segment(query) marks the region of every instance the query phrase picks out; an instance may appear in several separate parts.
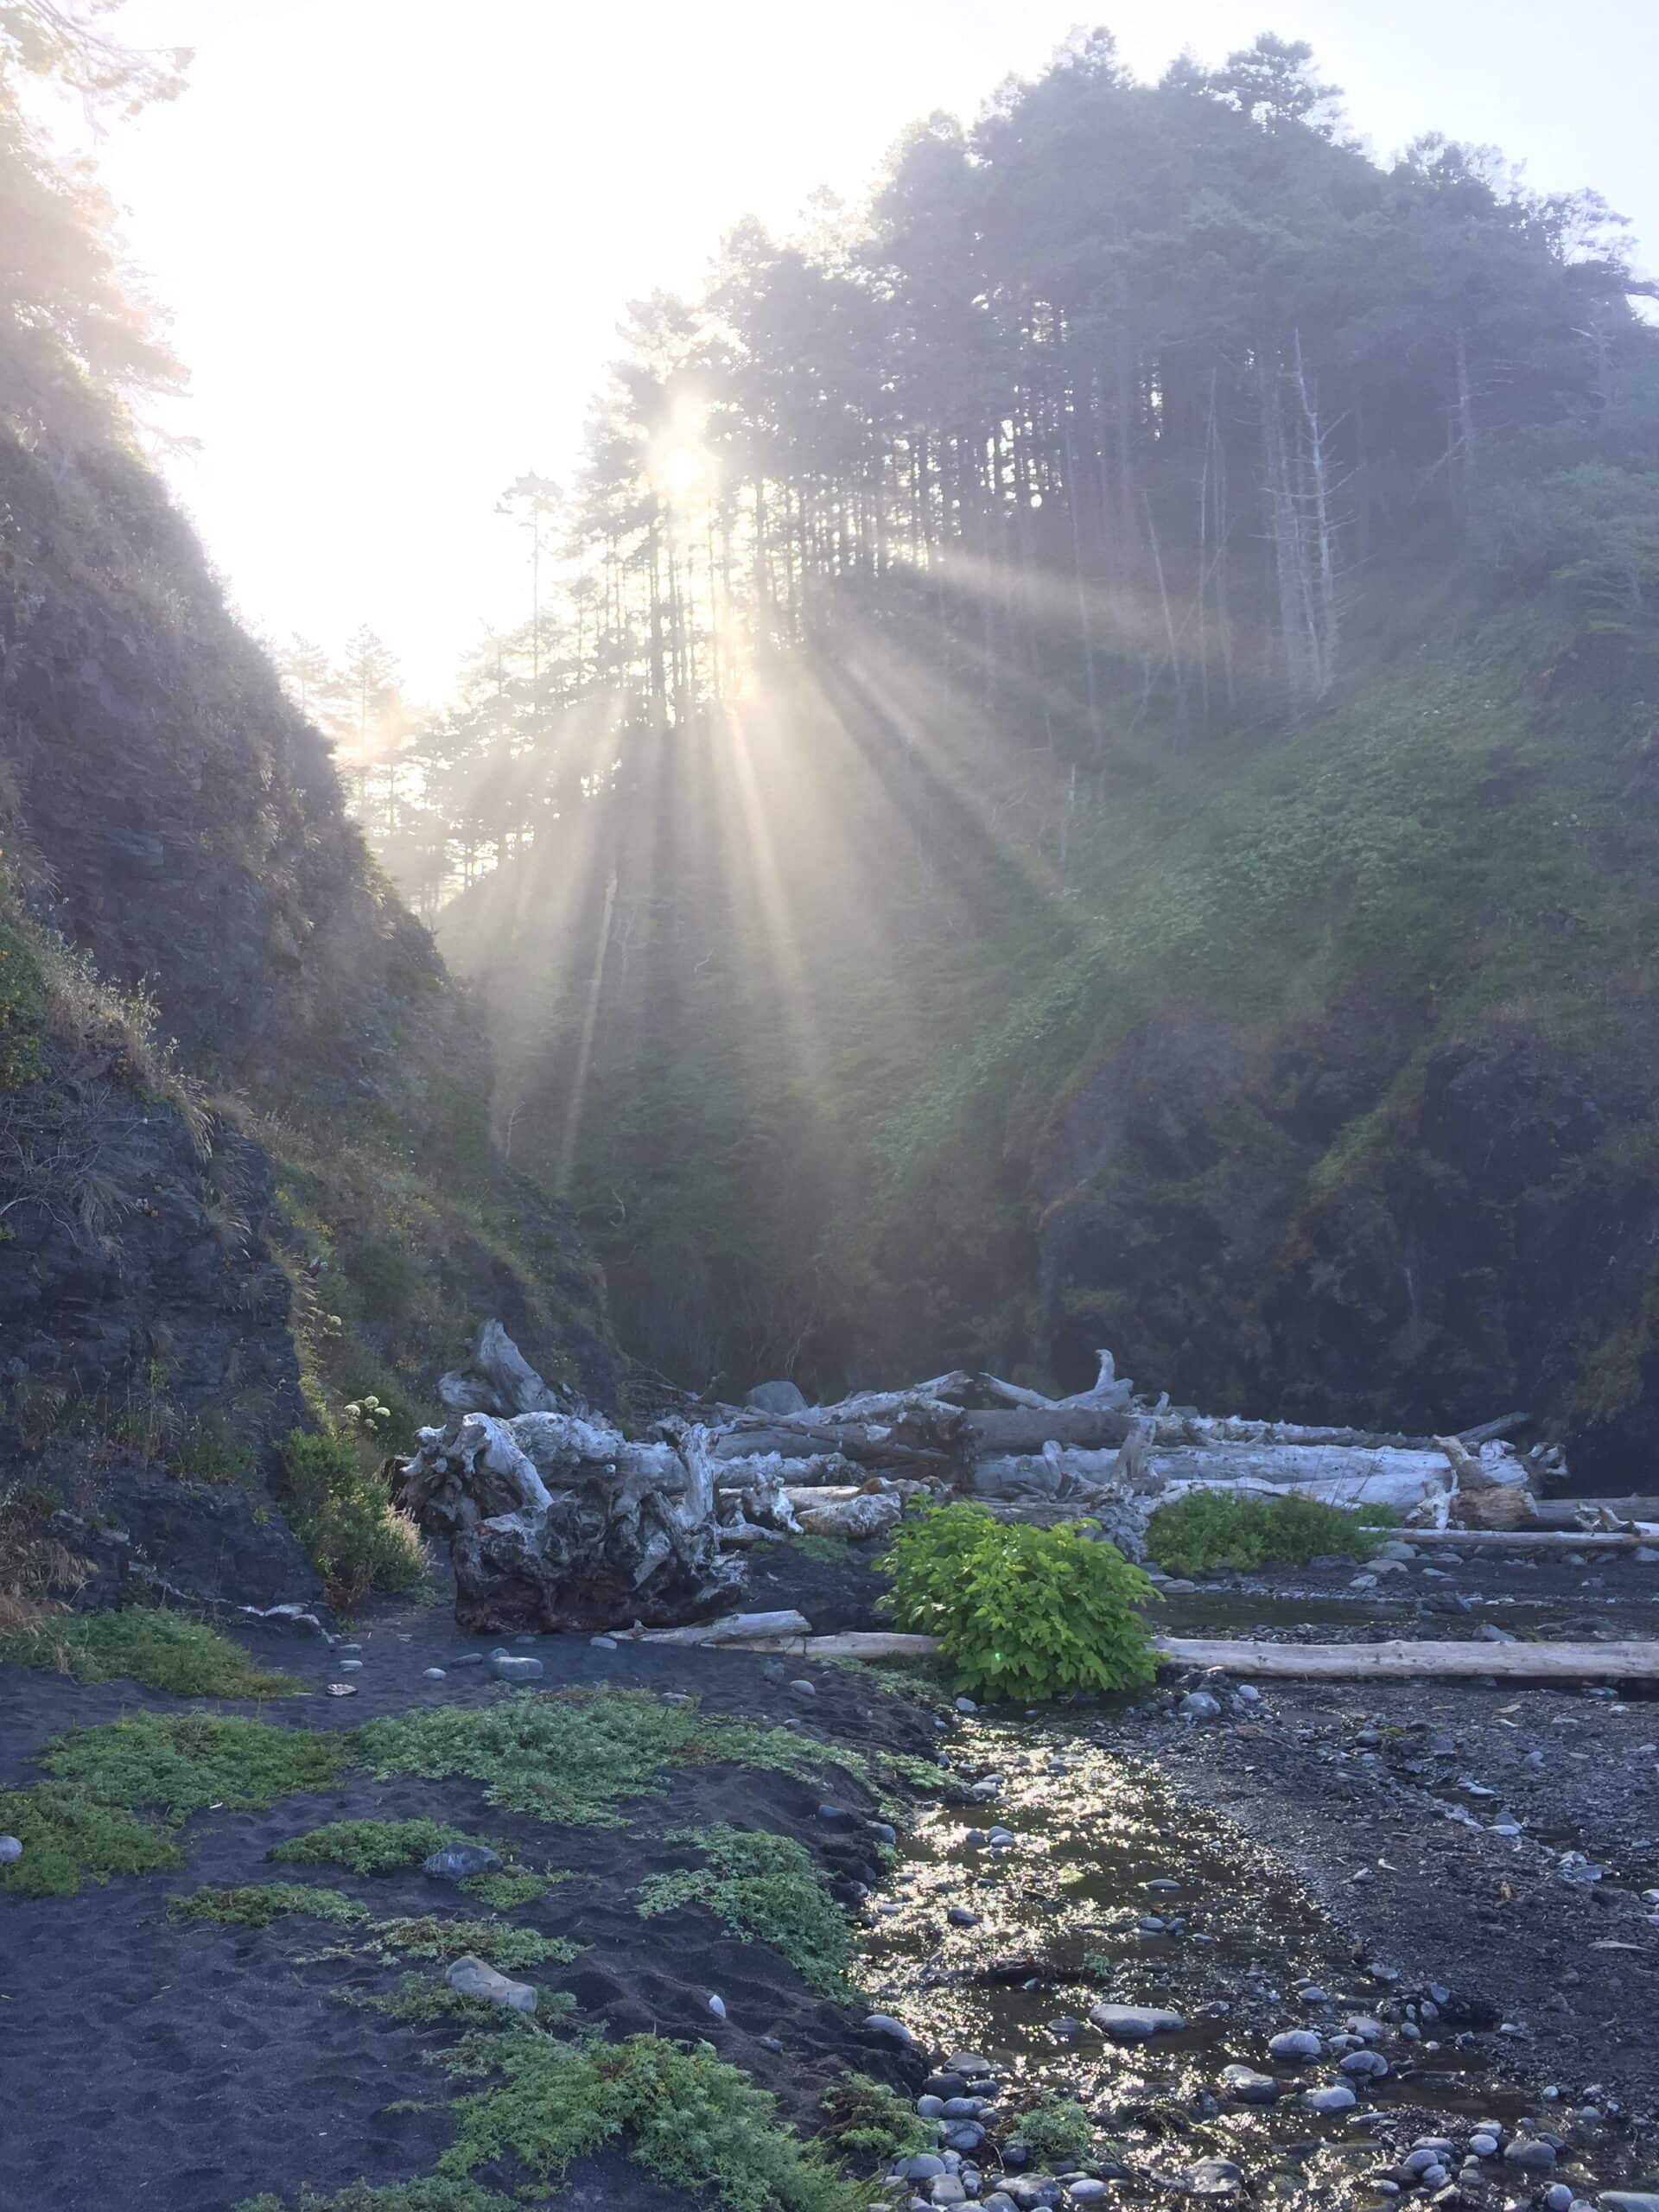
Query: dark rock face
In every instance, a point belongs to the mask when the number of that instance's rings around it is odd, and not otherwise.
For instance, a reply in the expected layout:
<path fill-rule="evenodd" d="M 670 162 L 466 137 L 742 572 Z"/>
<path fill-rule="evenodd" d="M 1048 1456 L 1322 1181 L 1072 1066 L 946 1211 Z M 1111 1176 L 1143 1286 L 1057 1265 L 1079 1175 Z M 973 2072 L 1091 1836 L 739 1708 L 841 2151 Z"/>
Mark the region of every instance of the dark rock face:
<path fill-rule="evenodd" d="M 1124 1370 L 1181 1400 L 1256 1414 L 1421 1431 L 1463 1426 L 1522 1406 L 1565 1438 L 1580 1491 L 1625 1489 L 1659 1440 L 1659 1194 L 1620 1140 L 1646 1116 L 1645 1103 L 1537 1036 L 1511 1028 L 1437 1047 L 1427 1007 L 1352 1005 L 1262 1047 L 1218 1018 L 1163 1020 L 1099 1070 L 1054 1129 L 1039 1165 L 1045 1353 L 1058 1376 L 1081 1384 L 1095 1343 L 1111 1343 Z"/>

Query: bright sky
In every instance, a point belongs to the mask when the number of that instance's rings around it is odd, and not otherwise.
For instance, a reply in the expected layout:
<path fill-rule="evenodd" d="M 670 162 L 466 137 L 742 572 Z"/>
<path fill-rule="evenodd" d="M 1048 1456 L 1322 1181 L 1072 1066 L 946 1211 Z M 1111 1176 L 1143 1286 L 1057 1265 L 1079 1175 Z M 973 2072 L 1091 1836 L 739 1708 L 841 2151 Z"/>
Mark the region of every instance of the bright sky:
<path fill-rule="evenodd" d="M 111 132 L 102 168 L 193 381 L 193 397 L 163 419 L 200 445 L 166 464 L 245 617 L 274 639 L 298 629 L 334 647 L 365 620 L 393 646 L 415 690 L 436 699 L 484 627 L 528 613 L 521 547 L 493 506 L 512 476 L 566 467 L 625 302 L 654 288 L 693 289 L 721 232 L 747 212 L 784 226 L 820 184 L 855 198 L 903 126 L 934 107 L 970 112 L 1003 75 L 1036 70 L 1080 17 L 1077 0 L 841 0 L 826 10 L 761 0 L 130 0 L 116 24 L 131 43 L 194 46 L 198 54 L 183 100 Z M 1592 184 L 1659 250 L 1659 166 L 1652 159 L 1651 90 L 1659 79 L 1659 6 L 1643 0 L 1101 0 L 1128 62 L 1155 73 L 1182 45 L 1212 60 L 1266 27 L 1312 41 L 1354 125 L 1386 153 L 1426 129 L 1503 146 L 1544 189 Z"/>

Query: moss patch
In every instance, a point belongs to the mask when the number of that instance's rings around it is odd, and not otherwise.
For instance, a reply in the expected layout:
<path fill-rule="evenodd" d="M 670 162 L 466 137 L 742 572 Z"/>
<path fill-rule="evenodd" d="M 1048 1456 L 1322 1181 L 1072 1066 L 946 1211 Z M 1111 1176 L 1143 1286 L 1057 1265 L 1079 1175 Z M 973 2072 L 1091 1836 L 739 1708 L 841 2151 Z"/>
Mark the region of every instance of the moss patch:
<path fill-rule="evenodd" d="M 83 1685 L 129 1677 L 151 1688 L 184 1697 L 267 1698 L 302 1694 L 304 1687 L 295 1676 L 261 1669 L 232 1640 L 211 1626 L 159 1608 L 132 1607 L 110 1611 L 52 1615 L 37 1623 L 0 1634 L 0 1661 L 69 1675 Z"/>
<path fill-rule="evenodd" d="M 846 1998 L 850 1993 L 846 1971 L 851 1950 L 849 1925 L 809 1853 L 794 1840 L 763 1832 L 747 1832 L 724 1825 L 703 1830 L 675 1830 L 667 1840 L 696 1847 L 705 1859 L 700 1867 L 652 1877 L 638 1891 L 638 1910 L 649 1918 L 690 1904 L 706 1906 L 729 1936 L 769 1946 L 793 1963 L 808 1986 L 828 1996 Z"/>

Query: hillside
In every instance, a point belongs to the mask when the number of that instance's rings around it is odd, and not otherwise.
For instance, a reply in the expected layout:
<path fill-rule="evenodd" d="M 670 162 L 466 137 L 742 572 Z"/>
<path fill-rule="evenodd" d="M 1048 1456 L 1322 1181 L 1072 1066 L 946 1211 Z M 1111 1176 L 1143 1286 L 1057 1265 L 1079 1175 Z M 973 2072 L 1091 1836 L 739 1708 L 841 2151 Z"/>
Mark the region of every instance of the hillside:
<path fill-rule="evenodd" d="M 120 391 L 154 365 L 141 322 L 112 290 L 107 245 L 90 209 L 9 111 L 0 114 L 0 178 L 40 261 L 10 276 L 0 354 L 0 1515 L 9 1541 L 60 1503 L 152 1534 L 171 1571 L 273 1598 L 307 1571 L 268 1513 L 269 1483 L 295 1503 L 279 1449 L 302 1425 L 339 1438 L 331 1480 L 375 1523 L 387 1513 L 372 1471 L 429 1410 L 436 1376 L 487 1314 L 506 1314 L 545 1367 L 608 1399 L 614 1375 L 600 1283 L 563 1215 L 499 1164 L 488 1141 L 489 1056 L 423 929 L 405 912 L 348 818 L 327 747 L 284 698 L 265 657 L 235 622 L 190 531 L 136 452 Z M 204 1562 L 178 1535 L 188 1503 L 227 1529 L 240 1560 Z M 391 1410 L 355 1432 L 349 1408 L 370 1392 Z M 333 1582 L 352 1580 L 345 1560 L 320 1560 Z"/>
<path fill-rule="evenodd" d="M 861 224 L 810 252 L 738 232 L 704 299 L 638 308 L 569 520 L 575 581 L 528 683 L 448 727 L 449 756 L 517 764 L 470 786 L 497 827 L 497 860 L 442 912 L 440 941 L 490 1000 L 514 1156 L 567 1189 L 602 1255 L 630 1344 L 687 1384 L 785 1370 L 833 1389 L 985 1359 L 1052 1384 L 1085 1382 L 1098 1343 L 1154 1389 L 1249 1410 L 1432 1428 L 1524 1404 L 1566 1439 L 1592 1486 L 1637 1479 L 1659 1408 L 1651 1327 L 1654 684 L 1659 668 L 1659 342 L 1613 217 L 1591 195 L 1534 196 L 1487 151 L 1427 138 L 1386 166 L 1347 139 L 1305 51 L 1267 37 L 1224 67 L 1136 84 L 1100 34 L 995 97 L 971 131 L 935 116 L 904 142 Z"/>

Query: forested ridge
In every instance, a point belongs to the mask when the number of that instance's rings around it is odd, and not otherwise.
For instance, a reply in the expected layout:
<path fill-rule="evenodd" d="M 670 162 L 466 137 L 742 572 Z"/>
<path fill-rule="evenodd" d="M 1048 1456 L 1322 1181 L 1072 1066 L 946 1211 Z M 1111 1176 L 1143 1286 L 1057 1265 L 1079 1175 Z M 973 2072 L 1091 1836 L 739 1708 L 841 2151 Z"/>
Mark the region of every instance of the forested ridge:
<path fill-rule="evenodd" d="M 638 304 L 569 490 L 527 475 L 506 496 L 531 555 L 532 621 L 493 642 L 457 710 L 376 745 L 359 686 L 355 771 L 363 818 L 493 1007 L 512 1153 L 569 1190 L 601 1247 L 635 1346 L 689 1383 L 784 1364 L 830 1381 L 982 1356 L 1082 1377 L 1097 1338 L 1171 1388 L 1307 1410 L 1440 1420 L 1518 1389 L 1609 1448 L 1648 1397 L 1645 1261 L 1611 1224 L 1648 1217 L 1645 980 L 1652 925 L 1646 768 L 1659 539 L 1656 344 L 1618 219 L 1592 194 L 1537 194 L 1493 152 L 1429 137 L 1387 162 L 1351 140 L 1306 49 L 1268 37 L 1212 72 L 1184 60 L 1155 86 L 1135 82 L 1100 32 L 996 94 L 971 129 L 934 116 L 907 137 L 861 214 L 825 206 L 793 244 L 741 225 L 699 299 Z M 1487 1189 L 1468 1116 L 1509 1163 Z"/>

